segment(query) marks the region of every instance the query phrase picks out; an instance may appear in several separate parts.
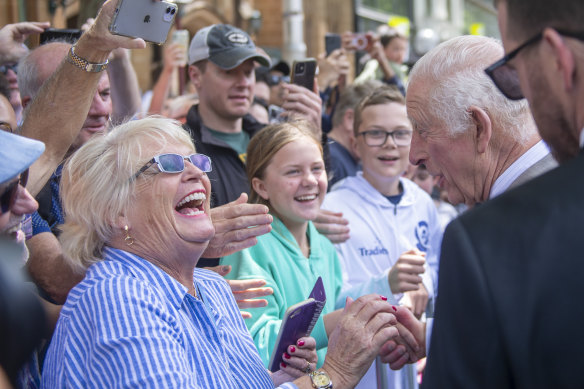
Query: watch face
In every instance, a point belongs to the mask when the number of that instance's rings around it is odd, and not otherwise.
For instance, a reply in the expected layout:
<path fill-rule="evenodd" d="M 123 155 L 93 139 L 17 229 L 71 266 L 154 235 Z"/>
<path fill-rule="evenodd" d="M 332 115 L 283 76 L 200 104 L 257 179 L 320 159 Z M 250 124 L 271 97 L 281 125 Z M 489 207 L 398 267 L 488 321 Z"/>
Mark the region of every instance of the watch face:
<path fill-rule="evenodd" d="M 322 373 L 315 376 L 313 382 L 319 387 L 325 387 L 329 384 L 330 380 L 329 377 Z"/>

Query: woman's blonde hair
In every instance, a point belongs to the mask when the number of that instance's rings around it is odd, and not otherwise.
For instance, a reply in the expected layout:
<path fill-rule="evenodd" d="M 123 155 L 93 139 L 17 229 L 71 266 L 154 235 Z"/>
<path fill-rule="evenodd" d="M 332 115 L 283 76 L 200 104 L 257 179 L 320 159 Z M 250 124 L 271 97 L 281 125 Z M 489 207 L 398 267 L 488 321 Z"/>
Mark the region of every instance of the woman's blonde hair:
<path fill-rule="evenodd" d="M 136 172 L 164 147 L 169 143 L 177 143 L 186 145 L 195 150 L 190 136 L 177 121 L 159 117 L 150 117 L 119 125 L 103 136 L 96 135 L 72 155 L 66 162 L 63 169 L 60 192 L 65 215 L 65 221 L 60 239 L 64 254 L 75 270 L 82 273 L 92 264 L 101 260 L 103 247 L 112 238 L 117 220 L 122 216 L 127 214 L 136 193 L 136 185 L 149 185 L 148 175 L 141 175 L 139 179 L 133 179 Z"/>
<path fill-rule="evenodd" d="M 315 142 L 319 149 L 322 157 L 323 151 L 320 140 L 316 135 L 318 132 L 310 122 L 303 120 L 269 125 L 253 136 L 247 148 L 246 171 L 250 186 L 250 202 L 262 204 L 269 206 L 269 202 L 261 197 L 254 189 L 252 183 L 253 178 L 263 179 L 267 167 L 270 163 L 277 152 L 287 144 L 307 137 Z"/>

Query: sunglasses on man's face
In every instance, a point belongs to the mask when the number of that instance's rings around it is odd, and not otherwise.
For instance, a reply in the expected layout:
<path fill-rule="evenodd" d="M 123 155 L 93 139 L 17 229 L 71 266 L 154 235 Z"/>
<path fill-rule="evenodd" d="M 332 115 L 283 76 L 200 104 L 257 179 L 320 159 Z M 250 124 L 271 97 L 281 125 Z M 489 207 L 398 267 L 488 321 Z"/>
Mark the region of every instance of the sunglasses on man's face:
<path fill-rule="evenodd" d="M 8 64 L 0 65 L 0 73 L 4 74 L 5 76 L 8 72 L 8 70 L 12 70 L 15 73 L 17 73 L 18 64 L 16 63 L 12 64 Z"/>
<path fill-rule="evenodd" d="M 11 210 L 15 203 L 18 196 L 19 185 L 25 188 L 27 183 L 28 177 L 28 169 L 21 173 L 19 178 L 11 182 L 0 196 L 0 205 L 1 215 Z"/>
<path fill-rule="evenodd" d="M 521 90 L 518 74 L 516 70 L 508 64 L 513 58 L 517 56 L 520 51 L 532 44 L 537 42 L 543 38 L 543 33 L 541 32 L 526 41 L 515 49 L 496 62 L 485 69 L 485 72 L 491 79 L 504 96 L 511 100 L 520 100 L 524 98 L 523 92 Z M 555 31 L 561 35 L 568 37 L 584 40 L 584 33 L 572 32 L 556 29 Z"/>
<path fill-rule="evenodd" d="M 142 173 L 152 166 L 154 164 L 156 164 L 160 172 L 169 173 L 179 173 L 185 170 L 185 160 L 189 160 L 192 164 L 203 172 L 207 173 L 212 171 L 211 158 L 203 154 L 192 154 L 187 156 L 171 153 L 163 154 L 154 157 L 137 172 L 133 177 L 134 180 Z"/>

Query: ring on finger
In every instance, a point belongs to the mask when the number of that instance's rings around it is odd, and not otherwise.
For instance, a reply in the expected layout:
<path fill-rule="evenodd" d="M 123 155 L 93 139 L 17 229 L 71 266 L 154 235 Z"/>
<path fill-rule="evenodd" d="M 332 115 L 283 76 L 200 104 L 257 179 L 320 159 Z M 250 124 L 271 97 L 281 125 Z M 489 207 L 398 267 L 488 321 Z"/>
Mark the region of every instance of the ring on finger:
<path fill-rule="evenodd" d="M 310 362 L 306 361 L 307 363 L 306 368 L 305 366 L 304 372 L 307 374 L 311 373 L 312 369 L 311 368 Z"/>

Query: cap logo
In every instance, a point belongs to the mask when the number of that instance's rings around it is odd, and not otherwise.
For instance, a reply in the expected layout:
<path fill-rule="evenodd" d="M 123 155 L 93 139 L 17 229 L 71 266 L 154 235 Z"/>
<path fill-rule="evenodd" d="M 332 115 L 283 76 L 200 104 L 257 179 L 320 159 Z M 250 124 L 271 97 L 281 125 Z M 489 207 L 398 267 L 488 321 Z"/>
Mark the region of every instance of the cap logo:
<path fill-rule="evenodd" d="M 227 38 L 230 42 L 237 44 L 244 44 L 248 43 L 248 37 L 243 34 L 236 32 L 235 32 L 228 35 Z"/>

